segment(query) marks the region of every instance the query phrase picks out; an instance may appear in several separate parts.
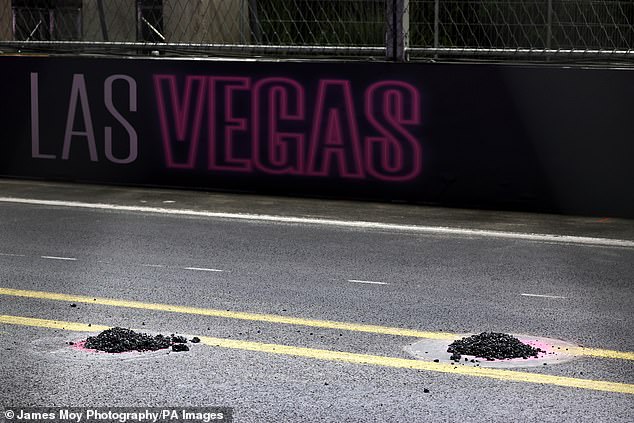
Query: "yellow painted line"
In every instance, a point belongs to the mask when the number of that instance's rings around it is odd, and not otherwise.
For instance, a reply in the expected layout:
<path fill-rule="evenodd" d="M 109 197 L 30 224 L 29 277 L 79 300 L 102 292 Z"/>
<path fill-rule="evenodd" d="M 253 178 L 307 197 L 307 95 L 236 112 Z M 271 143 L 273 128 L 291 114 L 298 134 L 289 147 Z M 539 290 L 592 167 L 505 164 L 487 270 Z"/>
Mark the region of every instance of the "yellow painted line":
<path fill-rule="evenodd" d="M 578 355 L 592 356 L 594 357 L 616 359 L 627 360 L 634 360 L 634 352 L 617 351 L 613 350 L 602 349 L 581 347 L 568 347 L 567 354 Z"/>
<path fill-rule="evenodd" d="M 208 337 L 200 337 L 202 343 L 212 346 L 308 358 L 331 361 L 336 361 L 356 364 L 420 370 L 489 378 L 507 381 L 543 384 L 629 394 L 634 394 L 634 385 L 623 383 L 565 377 L 525 372 L 466 366 L 455 366 L 448 364 L 422 361 L 418 360 L 334 351 L 265 343 Z"/>
<path fill-rule="evenodd" d="M 101 331 L 109 329 L 109 326 L 93 325 L 64 321 L 59 321 L 24 317 L 4 315 L 0 315 L 0 323 L 25 326 L 30 326 L 64 330 L 73 331 L 86 332 Z"/>
<path fill-rule="evenodd" d="M 256 352 L 354 364 L 376 366 L 403 369 L 410 369 L 495 379 L 505 381 L 541 384 L 584 389 L 617 393 L 634 394 L 634 385 L 622 383 L 587 379 L 582 379 L 516 371 L 454 365 L 391 357 L 299 347 L 285 345 L 200 336 L 201 343 L 210 346 Z M 70 330 L 84 332 L 105 330 L 106 326 L 90 326 L 81 323 L 56 321 L 4 315 L 0 315 L 0 323 Z"/>
<path fill-rule="evenodd" d="M 63 301 L 140 309 L 199 315 L 236 319 L 324 328 L 408 337 L 455 340 L 459 335 L 443 332 L 431 332 L 400 328 L 332 321 L 301 318 L 268 314 L 241 312 L 183 306 L 141 302 L 135 301 L 64 294 L 39 291 L 0 288 L 0 295 Z"/>
<path fill-rule="evenodd" d="M 269 314 L 242 312 L 174 305 L 95 297 L 38 291 L 4 288 L 0 288 L 0 295 L 72 302 L 149 310 L 235 319 L 281 324 L 296 325 L 341 330 L 407 337 L 446 340 L 460 339 L 461 335 L 456 333 L 421 331 L 411 329 L 343 322 L 302 318 Z M 626 360 L 634 360 L 634 352 L 628 352 L 579 347 L 575 348 L 568 347 L 567 354 Z"/>

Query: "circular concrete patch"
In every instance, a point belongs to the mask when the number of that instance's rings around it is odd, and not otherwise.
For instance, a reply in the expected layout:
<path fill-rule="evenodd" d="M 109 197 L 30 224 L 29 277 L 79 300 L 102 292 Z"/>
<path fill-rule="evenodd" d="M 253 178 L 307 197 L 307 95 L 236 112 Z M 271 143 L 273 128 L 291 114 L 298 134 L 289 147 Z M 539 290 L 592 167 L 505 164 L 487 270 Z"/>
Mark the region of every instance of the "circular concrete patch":
<path fill-rule="evenodd" d="M 448 347 L 452 340 L 423 339 L 405 347 L 405 351 L 415 356 L 416 358 L 427 361 L 433 361 L 438 360 L 438 362 L 456 365 L 493 368 L 505 368 L 532 367 L 557 364 L 573 360 L 576 356 L 566 351 L 571 350 L 577 345 L 560 340 L 550 338 L 511 334 L 522 342 L 545 351 L 538 353 L 538 357 L 530 357 L 526 359 L 521 358 L 497 360 L 489 360 L 463 354 L 461 359 L 458 363 L 450 359 L 451 353 L 447 352 Z M 473 335 L 474 334 L 459 335 L 456 339 Z"/>

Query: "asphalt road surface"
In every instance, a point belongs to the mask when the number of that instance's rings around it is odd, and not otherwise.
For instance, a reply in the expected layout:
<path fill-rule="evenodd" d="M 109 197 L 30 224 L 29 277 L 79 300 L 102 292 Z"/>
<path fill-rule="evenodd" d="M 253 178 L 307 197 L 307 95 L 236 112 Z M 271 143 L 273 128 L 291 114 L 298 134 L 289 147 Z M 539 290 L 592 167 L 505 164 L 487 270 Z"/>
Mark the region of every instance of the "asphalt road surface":
<path fill-rule="evenodd" d="M 410 206 L 24 182 L 0 180 L 0 406 L 232 406 L 237 422 L 283 421 L 494 422 L 630 422 L 634 420 L 634 221 L 596 217 L 589 218 L 426 208 Z M 536 367 L 490 370 L 414 357 L 404 348 L 424 338 L 447 339 L 485 330 L 559 339 L 579 346 L 572 361 Z M 203 338 L 188 351 L 109 355 L 79 351 L 68 345 L 116 325 L 154 334 L 181 334 Z"/>

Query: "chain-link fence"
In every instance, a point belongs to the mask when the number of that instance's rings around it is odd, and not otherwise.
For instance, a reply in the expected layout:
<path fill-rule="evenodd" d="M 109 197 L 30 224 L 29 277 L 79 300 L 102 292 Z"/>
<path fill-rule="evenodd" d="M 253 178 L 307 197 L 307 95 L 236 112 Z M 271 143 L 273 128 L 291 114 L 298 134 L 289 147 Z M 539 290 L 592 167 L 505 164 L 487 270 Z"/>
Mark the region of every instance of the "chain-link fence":
<path fill-rule="evenodd" d="M 439 54 L 444 55 L 495 55 L 516 57 L 560 56 L 619 56 L 626 57 L 634 55 L 634 1 L 604 0 L 461 0 L 409 0 L 410 54 L 415 55 Z"/>
<path fill-rule="evenodd" d="M 585 57 L 597 60 L 634 60 L 634 0 L 269 0 L 0 0 L 0 51 L 34 51 L 86 53 L 215 55 L 329 57 L 353 56 L 365 58 L 386 58 L 392 60 L 479 57 L 483 58 L 540 60 L 545 57 L 562 59 Z"/>
<path fill-rule="evenodd" d="M 229 54 L 316 55 L 385 56 L 385 0 L 332 0 L 328 1 L 308 0 L 0 0 L 0 45 L 23 49 L 51 49 L 55 51 L 87 52 L 103 51 L 132 53 L 144 51 L 157 51 L 176 54 Z"/>

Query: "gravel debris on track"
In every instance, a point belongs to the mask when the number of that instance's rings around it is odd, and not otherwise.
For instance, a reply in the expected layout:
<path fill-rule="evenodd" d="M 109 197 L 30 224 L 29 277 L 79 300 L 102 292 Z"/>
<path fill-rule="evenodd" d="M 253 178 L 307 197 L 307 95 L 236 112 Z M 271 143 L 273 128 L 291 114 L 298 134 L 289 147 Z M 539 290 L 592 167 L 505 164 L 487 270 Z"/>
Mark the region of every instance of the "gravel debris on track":
<path fill-rule="evenodd" d="M 160 334 L 153 336 L 143 333 L 139 333 L 129 329 L 119 327 L 115 327 L 101 332 L 97 335 L 88 337 L 84 345 L 84 348 L 111 353 L 119 353 L 131 351 L 155 351 L 172 347 L 172 351 L 190 351 L 186 345 L 187 341 L 186 337 L 174 335 L 166 336 Z"/>
<path fill-rule="evenodd" d="M 457 340 L 451 343 L 446 351 L 452 353 L 450 360 L 457 361 L 461 361 L 461 355 L 468 355 L 483 358 L 489 361 L 507 359 L 537 357 L 539 353 L 545 351 L 523 343 L 518 339 L 509 334 L 490 332 L 483 332 L 477 335 L 474 335 Z"/>

